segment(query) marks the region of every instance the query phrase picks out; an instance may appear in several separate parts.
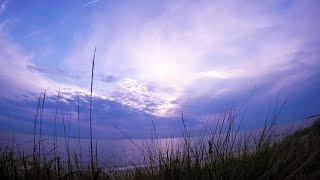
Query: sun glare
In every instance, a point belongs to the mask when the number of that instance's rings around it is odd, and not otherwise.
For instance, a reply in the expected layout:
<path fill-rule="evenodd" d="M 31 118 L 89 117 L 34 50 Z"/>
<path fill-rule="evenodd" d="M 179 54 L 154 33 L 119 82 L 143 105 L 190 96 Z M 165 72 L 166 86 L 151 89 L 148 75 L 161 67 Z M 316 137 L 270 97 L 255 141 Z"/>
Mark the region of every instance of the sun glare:
<path fill-rule="evenodd" d="M 140 63 L 141 70 L 146 73 L 145 76 L 149 79 L 153 81 L 156 81 L 167 82 L 175 78 L 179 75 L 180 72 L 176 65 L 176 54 L 168 52 L 164 50 L 158 50 L 160 49 L 151 51 L 145 51 L 146 53 L 142 55 L 140 53 L 141 58 Z"/>
<path fill-rule="evenodd" d="M 151 72 L 153 75 L 155 79 L 162 80 L 167 80 L 165 79 L 169 78 L 170 74 L 170 67 L 171 69 L 170 65 L 163 63 L 156 63 L 154 64 L 153 64 L 151 69 L 149 69 L 153 72 Z"/>

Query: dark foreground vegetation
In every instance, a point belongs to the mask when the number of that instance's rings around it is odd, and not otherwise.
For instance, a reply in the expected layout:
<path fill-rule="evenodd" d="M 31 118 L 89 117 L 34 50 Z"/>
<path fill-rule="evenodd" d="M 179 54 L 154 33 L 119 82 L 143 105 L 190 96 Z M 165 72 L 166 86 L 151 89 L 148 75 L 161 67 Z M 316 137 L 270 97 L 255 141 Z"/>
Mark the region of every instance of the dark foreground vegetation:
<path fill-rule="evenodd" d="M 6 146 L 2 145 L 0 149 L 0 179 L 318 179 L 320 176 L 320 119 L 316 120 L 312 126 L 287 135 L 281 135 L 275 130 L 274 119 L 265 125 L 265 127 L 258 132 L 244 133 L 239 131 L 239 126 L 235 124 L 232 118 L 234 114 L 231 113 L 227 116 L 222 117 L 214 126 L 208 126 L 201 137 L 197 138 L 192 138 L 182 118 L 182 130 L 184 130 L 184 136 L 179 144 L 168 143 L 165 148 L 161 147 L 157 138 L 155 139 L 145 147 L 141 147 L 141 161 L 146 166 L 134 166 L 133 168 L 124 170 L 111 170 L 107 171 L 100 168 L 97 159 L 92 162 L 84 164 L 79 162 L 79 154 L 68 152 L 68 158 L 63 161 L 58 156 L 49 158 L 45 155 L 52 152 L 39 153 L 37 149 L 33 154 L 29 155 L 23 154 L 13 142 L 10 146 Z"/>
<path fill-rule="evenodd" d="M 226 131 L 223 136 L 219 136 L 212 141 L 211 149 L 206 146 L 205 137 L 198 139 L 194 142 L 186 134 L 182 147 L 168 148 L 166 150 L 152 151 L 147 152 L 147 158 L 153 164 L 144 168 L 135 168 L 125 174 L 117 174 L 118 179 L 320 179 L 320 120 L 318 119 L 311 127 L 299 130 L 292 134 L 280 137 L 273 128 L 272 123 L 268 125 L 260 132 L 258 136 L 241 134 L 240 132 L 232 133 L 234 122 L 229 123 L 226 128 L 219 126 L 215 131 L 222 132 L 224 128 Z M 157 146 L 155 143 L 152 147 Z"/>

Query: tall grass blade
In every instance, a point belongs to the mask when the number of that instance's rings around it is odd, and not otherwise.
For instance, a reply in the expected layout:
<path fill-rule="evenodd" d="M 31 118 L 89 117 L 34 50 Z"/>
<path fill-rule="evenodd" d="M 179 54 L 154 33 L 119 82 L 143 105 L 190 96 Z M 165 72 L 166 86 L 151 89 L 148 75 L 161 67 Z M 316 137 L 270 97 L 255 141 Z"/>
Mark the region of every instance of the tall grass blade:
<path fill-rule="evenodd" d="M 91 161 L 91 165 L 92 175 L 94 172 L 94 165 L 93 150 L 92 129 L 92 98 L 93 86 L 94 70 L 95 61 L 96 47 L 94 50 L 94 53 L 92 61 L 92 66 L 91 77 L 91 81 L 90 98 L 90 151 Z"/>

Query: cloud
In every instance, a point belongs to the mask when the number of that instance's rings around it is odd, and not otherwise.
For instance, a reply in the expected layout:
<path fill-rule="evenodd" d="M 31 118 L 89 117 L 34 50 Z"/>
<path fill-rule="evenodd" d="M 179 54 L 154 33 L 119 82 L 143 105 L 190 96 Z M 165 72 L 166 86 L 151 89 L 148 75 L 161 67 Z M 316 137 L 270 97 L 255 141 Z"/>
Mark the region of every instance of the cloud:
<path fill-rule="evenodd" d="M 50 69 L 43 68 L 38 66 L 33 63 L 34 59 L 34 55 L 23 48 L 20 44 L 16 42 L 11 38 L 6 30 L 0 30 L 0 83 L 1 87 L 5 87 L 0 90 L 2 99 L 4 97 L 8 98 L 22 101 L 26 98 L 36 99 L 40 93 L 41 93 L 46 89 L 48 94 L 55 94 L 59 86 L 60 86 L 68 92 L 73 93 L 77 92 L 88 93 L 87 89 L 83 89 L 76 85 L 70 84 L 63 82 L 56 81 L 54 74 L 58 74 L 68 76 L 72 76 L 72 75 L 64 73 L 58 70 Z"/>
<path fill-rule="evenodd" d="M 9 0 L 5 0 L 1 3 L 0 4 L 0 14 L 4 13 L 5 10 L 8 4 Z"/>
<path fill-rule="evenodd" d="M 94 137 L 97 138 L 118 139 L 125 138 L 119 129 L 129 134 L 131 138 L 148 138 L 152 129 L 151 117 L 159 129 L 157 131 L 159 137 L 167 137 L 178 127 L 178 123 L 177 119 L 153 117 L 149 114 L 122 104 L 116 101 L 94 97 L 92 103 L 92 115 L 94 133 Z M 62 91 L 60 97 L 57 114 L 56 115 L 57 95 L 48 95 L 45 100 L 44 106 L 43 125 L 43 134 L 50 136 L 54 135 L 53 129 L 55 121 L 55 116 L 57 116 L 57 122 L 58 136 L 64 136 L 63 127 L 63 119 L 62 110 L 64 115 L 64 123 L 68 125 L 70 120 L 70 137 L 78 137 L 78 117 L 77 113 L 78 105 L 78 99 L 79 97 L 80 126 L 83 138 L 89 138 L 89 104 L 90 96 L 84 94 L 72 95 Z M 10 115 L 16 131 L 28 133 L 33 133 L 33 128 L 38 100 L 34 99 L 21 101 L 17 101 L 10 99 L 1 98 L 0 105 L 1 109 L 0 114 L 0 124 L 2 124 L 1 129 L 9 131 L 8 115 Z M 42 98 L 40 102 L 40 108 L 42 105 Z M 192 121 L 195 125 L 198 121 Z M 36 132 L 39 133 L 39 128 Z"/>
<path fill-rule="evenodd" d="M 109 97 L 114 100 L 123 104 L 139 110 L 142 110 L 146 112 L 154 114 L 161 115 L 161 113 L 162 108 L 167 108 L 165 107 L 171 104 L 167 100 L 168 96 L 167 98 L 165 95 L 158 94 L 159 92 L 152 90 L 154 89 L 149 88 L 147 84 L 140 82 L 136 80 L 126 78 L 118 82 L 113 91 L 111 91 Z"/>
<path fill-rule="evenodd" d="M 0 65 L 1 71 L 1 81 L 2 87 L 8 87 L 2 90 L 2 93 L 8 94 L 15 91 L 21 91 L 17 88 L 22 88 L 27 90 L 31 88 L 38 88 L 42 89 L 44 81 L 44 78 L 40 76 L 36 76 L 32 73 L 28 73 L 25 69 L 26 66 L 32 57 L 28 53 L 24 52 L 17 44 L 12 42 L 5 33 L 1 32 L 0 33 L 1 48 L 0 53 L 0 59 L 3 59 L 0 61 L 1 67 Z M 20 87 L 15 87 L 14 83 L 15 84 L 20 84 Z M 4 91 L 9 91 L 7 92 L 3 92 Z M 37 83 L 34 82 L 37 81 Z"/>
<path fill-rule="evenodd" d="M 196 2 L 186 1 L 181 4 L 176 2 L 164 2 L 161 6 L 161 10 L 157 9 L 151 14 L 138 8 L 144 6 L 138 3 L 129 10 L 121 4 L 115 4 L 110 13 L 97 12 L 92 21 L 91 32 L 86 38 L 78 39 L 74 50 L 64 62 L 67 67 L 74 69 L 75 64 L 78 69 L 86 71 L 88 60 L 79 56 L 90 57 L 94 45 L 98 46 L 97 62 L 100 66 L 95 69 L 100 73 L 107 72 L 114 75 L 132 79 L 138 82 L 158 84 L 155 95 L 161 95 L 153 99 L 157 105 L 157 99 L 162 99 L 171 102 L 178 98 L 197 96 L 208 91 L 215 89 L 215 94 L 228 93 L 241 90 L 236 80 L 242 81 L 250 81 L 249 86 L 253 86 L 280 69 L 298 63 L 290 57 L 308 47 L 306 45 L 320 40 L 318 36 L 314 34 L 319 27 L 313 17 L 317 12 L 312 1 L 267 1 L 263 3 L 249 3 L 242 1 L 232 1 L 214 2 L 205 0 Z M 143 96 L 142 90 L 129 95 L 137 100 L 136 106 L 142 106 L 144 100 L 140 100 L 139 96 Z M 169 93 L 161 91 L 161 86 L 165 86 L 175 90 Z M 303 74 L 299 74 L 297 78 L 290 78 L 288 83 L 298 81 Z M 116 17 L 111 21 L 105 22 L 105 16 Z M 172 104 L 166 107 L 177 107 Z M 151 17 L 146 19 L 146 14 Z M 80 56 L 78 52 L 84 52 Z M 278 88 L 282 88 L 280 82 Z M 110 91 L 114 91 L 109 86 Z M 125 90 L 130 91 L 130 87 Z"/>
<path fill-rule="evenodd" d="M 115 82 L 120 79 L 112 75 L 100 75 L 100 76 L 99 80 L 109 83 Z"/>
<path fill-rule="evenodd" d="M 101 0 L 93 0 L 95 1 L 91 1 L 83 5 L 82 7 L 84 7 L 97 2 Z"/>
<path fill-rule="evenodd" d="M 37 30 L 34 30 L 24 36 L 25 39 L 30 39 L 41 34 L 41 31 L 39 29 L 35 29 Z"/>
<path fill-rule="evenodd" d="M 287 95 L 305 96 L 308 91 L 314 94 L 318 81 L 315 77 L 319 75 L 319 62 L 320 26 L 317 22 L 319 3 L 314 1 L 267 0 L 262 3 L 241 0 L 229 1 L 217 1 L 201 0 L 199 1 L 175 1 L 101 2 L 98 8 L 81 8 L 81 13 L 68 14 L 63 18 L 66 23 L 55 26 L 54 20 L 49 21 L 55 32 L 47 31 L 40 26 L 41 32 L 29 31 L 22 33 L 24 38 L 35 37 L 35 45 L 19 41 L 19 36 L 12 38 L 17 32 L 8 27 L 8 20 L 0 21 L 0 82 L 2 87 L 7 87 L 0 91 L 2 95 L 25 99 L 37 96 L 47 88 L 49 98 L 55 96 L 60 85 L 64 95 L 63 102 L 69 105 L 77 94 L 87 102 L 86 96 L 89 94 L 93 48 L 97 46 L 93 96 L 104 109 L 97 113 L 100 120 L 105 118 L 104 113 L 109 112 L 108 119 L 119 119 L 119 123 L 130 129 L 125 125 L 131 111 L 134 115 L 133 122 L 143 126 L 148 120 L 137 121 L 151 114 L 162 117 L 162 121 L 172 125 L 165 117 L 176 116 L 181 108 L 189 107 L 190 116 L 197 118 L 202 114 L 217 114 L 217 109 L 209 109 L 216 103 L 222 106 L 226 103 L 237 104 L 254 89 L 258 91 L 259 101 L 255 106 L 262 106 L 281 89 L 285 89 Z M 43 53 L 43 47 L 48 45 L 51 56 L 40 56 L 36 52 Z M 45 37 L 58 40 L 55 45 L 49 40 L 37 45 L 39 40 Z M 77 19 L 81 19 L 81 23 L 70 23 Z M 65 35 L 61 30 L 70 29 Z M 311 104 L 315 104 L 312 98 L 308 98 Z M 311 89 L 301 88 L 301 84 Z M 196 119 L 194 124 L 201 123 Z M 124 116 L 119 114 L 123 110 Z M 104 127 L 99 127 L 102 132 Z"/>

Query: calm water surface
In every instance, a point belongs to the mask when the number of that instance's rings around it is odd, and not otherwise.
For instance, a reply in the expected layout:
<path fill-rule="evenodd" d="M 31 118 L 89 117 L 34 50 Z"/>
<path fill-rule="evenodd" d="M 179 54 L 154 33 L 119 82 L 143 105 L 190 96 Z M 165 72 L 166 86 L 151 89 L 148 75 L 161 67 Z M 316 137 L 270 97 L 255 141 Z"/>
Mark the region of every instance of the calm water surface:
<path fill-rule="evenodd" d="M 139 165 L 139 160 L 142 160 L 143 156 L 142 157 L 143 151 L 147 152 L 148 148 L 152 142 L 157 142 L 157 148 L 166 149 L 170 143 L 177 147 L 182 144 L 183 140 L 182 138 L 165 138 L 156 140 L 148 139 L 141 140 L 139 139 L 134 139 L 133 142 L 129 139 L 117 140 L 110 140 L 102 139 L 94 140 L 94 150 L 97 142 L 98 159 L 101 165 L 108 167 L 113 167 L 118 168 L 129 167 L 134 164 Z M 81 148 L 79 147 L 79 138 L 72 138 L 58 137 L 58 146 L 57 150 L 61 158 L 67 158 L 67 149 L 69 149 L 72 156 L 77 155 L 78 159 L 80 158 L 80 148 L 81 150 L 81 158 L 83 163 L 87 163 L 89 160 L 89 155 L 90 139 L 80 139 Z M 13 138 L 15 142 L 14 151 L 19 152 L 23 152 L 27 155 L 31 155 L 33 151 L 33 142 L 34 136 L 32 134 L 5 132 L 0 132 L 0 143 L 2 149 L 9 144 L 11 146 Z M 310 126 L 314 121 L 320 117 L 320 116 L 314 117 L 299 121 L 293 125 L 289 124 L 283 125 L 276 128 L 279 134 L 289 133 L 301 128 Z M 43 136 L 42 139 L 44 139 L 41 147 L 41 151 L 46 152 L 48 156 L 53 156 L 53 150 L 54 144 L 53 137 L 49 136 Z M 194 137 L 191 139 L 195 142 L 201 138 L 198 137 Z M 36 136 L 36 141 L 39 141 L 39 136 Z M 206 136 L 205 141 L 210 140 Z M 66 140 L 69 144 L 69 148 L 67 145 Z M 258 135 L 259 130 L 256 131 Z M 243 132 L 244 134 L 249 132 Z"/>

